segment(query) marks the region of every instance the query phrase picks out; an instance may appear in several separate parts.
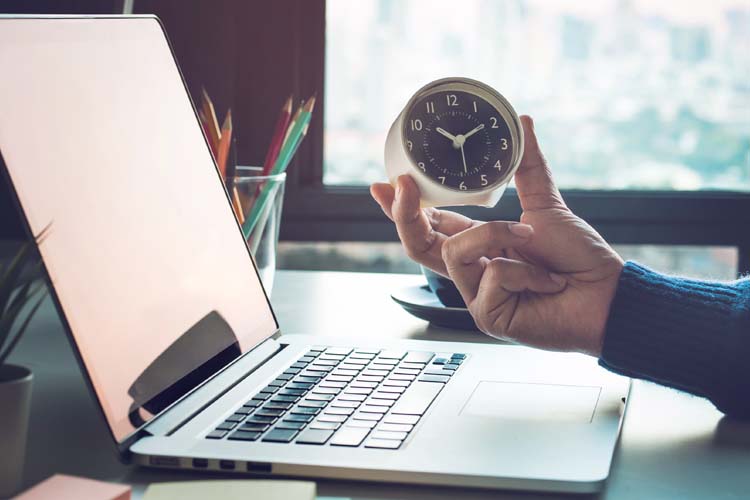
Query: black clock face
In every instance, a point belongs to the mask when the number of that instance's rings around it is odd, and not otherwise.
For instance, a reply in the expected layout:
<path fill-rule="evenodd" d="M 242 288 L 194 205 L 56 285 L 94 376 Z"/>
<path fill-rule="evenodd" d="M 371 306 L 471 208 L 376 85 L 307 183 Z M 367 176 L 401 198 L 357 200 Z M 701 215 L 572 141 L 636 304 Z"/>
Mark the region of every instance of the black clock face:
<path fill-rule="evenodd" d="M 470 93 L 461 91 L 439 91 L 416 100 L 404 120 L 404 134 L 406 150 L 416 166 L 433 180 L 449 188 L 468 191 L 485 189 L 499 181 L 508 171 L 514 153 L 509 126 L 495 107 L 482 98 Z"/>

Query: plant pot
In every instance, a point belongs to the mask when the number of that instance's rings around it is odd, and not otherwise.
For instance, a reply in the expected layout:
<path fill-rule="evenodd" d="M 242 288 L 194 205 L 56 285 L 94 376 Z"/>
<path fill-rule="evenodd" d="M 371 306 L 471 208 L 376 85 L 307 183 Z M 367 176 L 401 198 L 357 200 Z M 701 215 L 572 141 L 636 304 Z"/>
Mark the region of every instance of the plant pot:
<path fill-rule="evenodd" d="M 5 364 L 0 367 L 0 451 L 0 498 L 6 498 L 20 490 L 22 482 L 30 409 L 33 374 L 29 369 L 20 366 Z"/>

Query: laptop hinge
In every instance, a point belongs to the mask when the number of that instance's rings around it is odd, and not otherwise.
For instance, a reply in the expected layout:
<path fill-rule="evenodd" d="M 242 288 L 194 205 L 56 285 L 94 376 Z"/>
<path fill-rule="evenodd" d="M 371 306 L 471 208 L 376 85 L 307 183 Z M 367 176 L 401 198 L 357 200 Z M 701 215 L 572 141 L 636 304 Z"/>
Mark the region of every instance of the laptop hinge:
<path fill-rule="evenodd" d="M 270 338 L 238 359 L 232 364 L 206 381 L 200 386 L 176 402 L 156 418 L 146 425 L 144 430 L 153 436 L 166 436 L 178 430 L 181 426 L 203 410 L 256 370 L 285 347 L 274 338 Z"/>

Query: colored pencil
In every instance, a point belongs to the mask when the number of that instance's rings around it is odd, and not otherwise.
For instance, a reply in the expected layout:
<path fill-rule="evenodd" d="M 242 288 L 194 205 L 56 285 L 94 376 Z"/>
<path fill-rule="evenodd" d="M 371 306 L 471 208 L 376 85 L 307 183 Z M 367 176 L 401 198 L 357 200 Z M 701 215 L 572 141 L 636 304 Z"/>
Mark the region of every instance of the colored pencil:
<path fill-rule="evenodd" d="M 220 138 L 221 134 L 214 106 L 205 88 L 202 88 L 202 109 L 206 122 L 206 127 L 208 130 L 209 143 L 215 158 L 217 157 Z"/>
<path fill-rule="evenodd" d="M 302 141 L 306 135 L 308 131 L 312 113 L 313 112 L 316 100 L 316 95 L 313 95 L 308 101 L 307 111 L 311 115 L 304 127 L 300 138 L 293 147 L 290 157 L 290 161 L 294 157 Z"/>
<path fill-rule="evenodd" d="M 276 175 L 285 171 L 294 153 L 297 149 L 307 130 L 311 118 L 311 114 L 316 99 L 312 98 L 300 109 L 299 115 L 290 127 L 290 130 L 279 155 L 271 171 L 270 175 Z M 263 187 L 260 194 L 255 201 L 246 220 L 242 227 L 245 238 L 249 238 L 260 219 L 265 209 L 265 205 L 270 195 L 273 188 L 272 184 L 267 182 Z"/>
<path fill-rule="evenodd" d="M 232 204 L 236 215 L 240 225 L 243 225 L 245 221 L 242 205 L 240 198 L 239 193 L 236 186 L 233 186 L 232 191 Z"/>
<path fill-rule="evenodd" d="M 222 126 L 217 158 L 217 163 L 223 179 L 227 179 L 227 163 L 232 137 L 232 118 L 231 109 L 228 111 Z"/>
<path fill-rule="evenodd" d="M 263 165 L 262 175 L 268 175 L 281 149 L 286 132 L 291 119 L 292 105 L 292 96 L 289 96 L 282 107 L 278 118 L 276 124 Z"/>

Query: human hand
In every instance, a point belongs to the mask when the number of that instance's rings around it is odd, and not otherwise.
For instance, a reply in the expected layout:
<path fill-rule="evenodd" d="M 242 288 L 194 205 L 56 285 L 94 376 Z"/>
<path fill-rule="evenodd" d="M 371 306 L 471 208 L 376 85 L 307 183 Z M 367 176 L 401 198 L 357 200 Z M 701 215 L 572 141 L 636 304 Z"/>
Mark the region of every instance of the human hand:
<path fill-rule="evenodd" d="M 568 209 L 555 185 L 546 162 L 539 148 L 531 119 L 524 115 L 525 153 L 514 179 L 523 211 L 520 223 L 500 221 L 481 223 L 452 212 L 432 208 L 420 209 L 418 188 L 409 176 L 400 176 L 395 189 L 389 184 L 378 183 L 371 186 L 371 193 L 389 218 L 394 221 L 400 238 L 410 258 L 454 280 L 479 328 L 491 336 L 547 349 L 577 351 L 598 356 L 601 351 L 604 329 L 623 263 L 621 259 L 595 230 Z"/>

